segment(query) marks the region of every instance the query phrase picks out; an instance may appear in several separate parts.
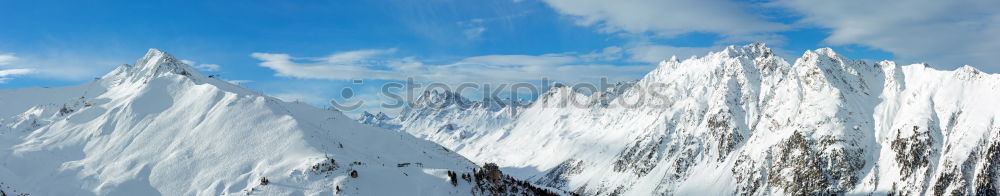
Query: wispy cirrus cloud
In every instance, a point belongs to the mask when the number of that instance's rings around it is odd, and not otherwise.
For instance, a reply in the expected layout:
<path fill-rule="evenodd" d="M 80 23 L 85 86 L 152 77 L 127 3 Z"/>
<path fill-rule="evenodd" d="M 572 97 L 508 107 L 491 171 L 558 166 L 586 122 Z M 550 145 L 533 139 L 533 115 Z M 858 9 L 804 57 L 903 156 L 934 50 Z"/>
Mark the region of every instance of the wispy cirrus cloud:
<path fill-rule="evenodd" d="M 569 17 L 578 25 L 596 27 L 599 32 L 638 34 L 641 40 L 646 38 L 640 35 L 647 33 L 667 38 L 688 33 L 707 33 L 720 35 L 717 45 L 754 41 L 762 41 L 777 46 L 802 40 L 788 40 L 779 33 L 797 29 L 816 28 L 830 30 L 822 44 L 845 46 L 863 46 L 890 52 L 906 63 L 928 62 L 952 68 L 967 64 L 973 65 L 994 73 L 1000 70 L 995 57 L 1000 48 L 1000 12 L 995 8 L 1000 7 L 1000 1 L 957 0 L 953 1 L 920 0 L 916 1 L 875 1 L 857 0 L 835 1 L 811 0 L 781 0 L 740 2 L 728 0 L 635 0 L 613 1 L 585 0 L 541 0 L 560 14 Z M 632 60 L 649 62 L 662 58 L 659 51 L 674 51 L 678 53 L 699 52 L 680 47 L 662 45 L 631 47 Z M 780 13 L 787 17 L 782 20 L 767 17 L 765 13 Z"/>
<path fill-rule="evenodd" d="M 472 40 L 480 38 L 484 31 L 485 33 L 486 29 L 485 27 L 478 26 L 480 27 L 474 27 L 463 30 L 463 34 L 467 37 L 465 38 Z"/>
<path fill-rule="evenodd" d="M 12 64 L 14 61 L 18 59 L 15 55 L 11 54 L 0 54 L 0 66 Z"/>
<path fill-rule="evenodd" d="M 198 64 L 197 62 L 190 60 L 181 60 L 182 62 L 191 66 L 195 68 L 196 69 L 203 71 L 214 72 L 221 70 L 221 66 L 217 64 Z"/>
<path fill-rule="evenodd" d="M 622 35 L 629 41 L 623 46 L 616 48 L 609 47 L 605 49 L 619 49 L 626 62 L 654 63 L 668 59 L 674 56 L 682 58 L 705 54 L 710 51 L 720 49 L 731 44 L 751 42 L 766 42 L 773 46 L 786 44 L 785 39 L 777 33 L 793 29 L 793 25 L 771 20 L 757 11 L 768 4 L 757 2 L 739 2 L 727 0 L 626 0 L 620 1 L 580 0 L 541 0 L 559 14 L 570 17 L 578 26 L 595 27 L 598 32 Z M 718 40 L 707 40 L 699 46 L 682 46 L 654 43 L 658 41 L 676 39 L 680 36 L 695 33 L 702 33 L 718 35 Z"/>
<path fill-rule="evenodd" d="M 578 55 L 574 54 L 514 55 L 487 55 L 468 57 L 451 63 L 435 64 L 426 63 L 414 57 L 394 57 L 395 49 L 370 49 L 334 53 L 325 57 L 295 57 L 288 54 L 276 53 L 254 53 L 250 56 L 261 61 L 260 65 L 274 70 L 278 76 L 312 79 L 346 80 L 354 79 L 401 80 L 411 79 L 446 82 L 503 82 L 532 81 L 547 78 L 551 80 L 573 82 L 598 80 L 604 76 L 612 80 L 634 79 L 653 69 L 653 65 L 615 65 L 603 64 L 592 59 L 593 54 Z"/>
<path fill-rule="evenodd" d="M 1000 50 L 1000 11 L 996 11 L 1000 5 L 1000 1 L 957 0 L 945 1 L 922 0 L 918 1 L 874 1 L 856 0 L 834 1 L 810 0 L 779 0 L 769 4 L 777 7 L 786 8 L 803 15 L 799 23 L 831 29 L 830 35 L 824 41 L 830 44 L 841 45 L 854 44 L 873 47 L 891 52 L 903 60 L 922 61 L 954 67 L 964 64 L 970 64 L 989 69 L 993 72 L 1000 71 L 1000 66 L 995 63 L 997 54 Z"/>
<path fill-rule="evenodd" d="M 30 69 L 0 69 L 0 84 L 5 83 L 12 78 L 9 77 L 11 76 L 22 75 L 31 73 L 34 71 Z"/>
<path fill-rule="evenodd" d="M 104 58 L 99 55 L 85 55 L 78 52 L 52 51 L 43 53 L 25 54 L 25 55 L 9 53 L 4 54 L 0 54 L 0 69 L 5 71 L 2 77 L 5 82 L 15 77 L 27 77 L 66 81 L 81 81 L 90 79 L 101 76 L 117 66 L 126 61 L 117 61 Z"/>
<path fill-rule="evenodd" d="M 635 43 L 628 48 L 626 52 L 629 56 L 628 61 L 653 63 L 661 61 L 674 56 L 682 59 L 687 58 L 692 56 L 703 55 L 714 49 L 718 49 L 723 47 L 679 47 L 641 42 L 642 43 Z"/>
<path fill-rule="evenodd" d="M 324 103 L 328 101 L 328 99 L 320 96 L 316 94 L 305 93 L 299 92 L 286 92 L 282 93 L 276 93 L 270 95 L 287 102 L 292 102 L 296 101 L 308 103 L 313 104 L 320 104 Z"/>
<path fill-rule="evenodd" d="M 12 76 L 23 75 L 32 73 L 34 71 L 31 69 L 18 68 L 8 69 L 4 69 L 0 67 L 0 84 L 6 83 L 10 78 Z M 13 54 L 0 54 L 0 66 L 12 65 L 16 61 L 19 59 L 18 57 Z"/>
<path fill-rule="evenodd" d="M 596 26 L 603 32 L 651 33 L 663 36 L 674 36 L 686 33 L 697 32 L 717 33 L 726 36 L 743 36 L 782 31 L 788 29 L 788 25 L 777 22 L 768 21 L 763 17 L 748 10 L 747 3 L 740 3 L 724 0 L 632 0 L 612 1 L 590 0 L 542 0 L 561 14 L 572 17 L 576 24 L 583 26 Z"/>

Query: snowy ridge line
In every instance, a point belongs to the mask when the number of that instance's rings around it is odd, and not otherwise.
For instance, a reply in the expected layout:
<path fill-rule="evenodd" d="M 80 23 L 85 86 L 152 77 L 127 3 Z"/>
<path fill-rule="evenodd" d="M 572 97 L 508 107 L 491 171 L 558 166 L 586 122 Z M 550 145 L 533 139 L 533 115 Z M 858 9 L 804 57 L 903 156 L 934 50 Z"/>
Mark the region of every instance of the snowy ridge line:
<path fill-rule="evenodd" d="M 847 59 L 828 48 L 807 51 L 792 63 L 777 56 L 762 43 L 734 46 L 696 58 L 664 61 L 639 81 L 622 87 L 610 100 L 643 101 L 667 107 L 603 107 L 599 104 L 586 107 L 543 107 L 570 98 L 594 98 L 595 94 L 580 94 L 564 86 L 551 89 L 529 105 L 516 107 L 517 113 L 505 113 L 473 107 L 440 107 L 406 108 L 395 118 L 383 116 L 366 124 L 397 130 L 441 144 L 479 163 L 493 162 L 511 175 L 583 195 L 735 194 L 746 195 L 883 194 L 924 195 L 953 195 L 996 194 L 1000 188 L 1000 129 L 1000 87 L 1000 74 L 987 74 L 968 66 L 949 71 L 935 69 L 925 64 L 900 66 L 891 61 L 871 62 Z M 635 89 L 646 89 L 655 85 L 664 86 L 656 91 L 665 97 L 649 97 Z"/>
<path fill-rule="evenodd" d="M 500 180 L 483 180 L 482 175 L 472 175 L 488 170 L 441 146 L 406 134 L 361 125 L 338 111 L 319 109 L 302 103 L 282 101 L 200 73 L 166 53 L 152 48 L 134 65 L 124 65 L 98 79 L 78 86 L 0 90 L 0 166 L 0 190 L 5 194 L 66 195 L 220 195 L 228 194 L 267 195 L 519 195 L 559 195 L 567 193 L 538 187 L 496 171 L 490 176 Z M 463 180 L 458 176 L 471 176 Z"/>

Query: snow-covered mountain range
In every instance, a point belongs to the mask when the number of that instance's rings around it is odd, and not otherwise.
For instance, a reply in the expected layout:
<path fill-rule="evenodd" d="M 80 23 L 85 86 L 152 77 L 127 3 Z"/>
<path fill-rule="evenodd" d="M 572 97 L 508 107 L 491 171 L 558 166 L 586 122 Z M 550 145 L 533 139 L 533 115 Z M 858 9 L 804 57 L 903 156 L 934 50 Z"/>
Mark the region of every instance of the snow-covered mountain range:
<path fill-rule="evenodd" d="M 224 194 L 269 195 L 442 195 L 551 194 L 552 189 L 542 189 L 504 175 L 493 165 L 480 166 L 441 146 L 403 133 L 365 126 L 334 110 L 319 109 L 302 103 L 281 101 L 202 74 L 166 53 L 152 49 L 134 65 L 124 65 L 102 77 L 78 86 L 0 90 L 0 195 L 220 195 Z"/>
<path fill-rule="evenodd" d="M 592 94 L 583 94 L 566 86 L 554 86 L 531 104 L 513 104 L 495 107 L 475 101 L 469 102 L 455 92 L 427 91 L 413 106 L 432 105 L 444 107 L 408 107 L 396 118 L 379 115 L 365 115 L 361 121 L 370 125 L 399 130 L 440 144 L 476 162 L 495 162 L 508 173 L 542 184 L 585 195 L 823 195 L 832 194 L 975 195 L 997 195 L 1000 185 L 1000 75 L 984 73 L 968 66 L 951 71 L 935 69 L 923 64 L 901 66 L 891 61 L 871 62 L 847 59 L 828 48 L 809 51 L 791 63 L 777 56 L 762 43 L 743 46 L 731 46 L 721 51 L 680 61 L 675 58 L 664 62 L 639 81 L 622 83 Z M 570 101 L 585 103 L 583 107 L 563 106 Z M 466 105 L 441 103 L 465 100 Z"/>

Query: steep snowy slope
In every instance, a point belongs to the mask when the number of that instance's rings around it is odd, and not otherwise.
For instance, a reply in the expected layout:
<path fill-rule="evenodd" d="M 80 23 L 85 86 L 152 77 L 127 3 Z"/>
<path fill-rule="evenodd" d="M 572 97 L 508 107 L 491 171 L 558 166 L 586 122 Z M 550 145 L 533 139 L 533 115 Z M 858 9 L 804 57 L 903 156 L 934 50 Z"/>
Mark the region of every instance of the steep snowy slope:
<path fill-rule="evenodd" d="M 638 82 L 609 89 L 611 98 L 601 93 L 585 95 L 566 87 L 553 88 L 527 107 L 511 107 L 517 113 L 504 113 L 446 107 L 424 107 L 405 110 L 393 123 L 401 130 L 439 143 L 477 162 L 493 162 L 518 176 L 529 177 L 539 183 L 587 195 L 716 194 L 877 194 L 898 193 L 918 195 L 963 194 L 991 194 L 1000 191 L 1000 123 L 1000 75 L 982 73 L 969 66 L 952 71 L 940 71 L 921 64 L 900 67 L 889 61 L 871 63 L 846 59 L 827 48 L 807 52 L 793 63 L 788 63 L 761 43 L 738 47 L 734 46 L 697 58 L 665 61 Z M 580 103 L 607 103 L 574 107 L 569 101 Z"/>
<path fill-rule="evenodd" d="M 401 133 L 364 126 L 336 111 L 318 109 L 304 104 L 283 102 L 201 74 L 166 53 L 153 49 L 134 66 L 124 65 L 105 76 L 83 85 L 70 87 L 0 90 L 0 184 L 2 194 L 62 195 L 217 195 L 221 194 L 300 195 L 328 194 L 367 195 L 459 195 L 505 193 L 543 194 L 547 192 L 508 177 L 488 167 L 483 168 L 436 144 Z"/>

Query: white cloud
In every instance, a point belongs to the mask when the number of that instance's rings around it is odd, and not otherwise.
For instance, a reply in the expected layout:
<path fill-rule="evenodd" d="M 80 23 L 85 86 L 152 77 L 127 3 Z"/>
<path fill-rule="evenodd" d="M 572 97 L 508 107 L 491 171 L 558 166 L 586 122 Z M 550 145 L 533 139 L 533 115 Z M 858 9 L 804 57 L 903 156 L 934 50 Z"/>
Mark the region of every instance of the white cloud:
<path fill-rule="evenodd" d="M 7 76 L 31 74 L 34 77 L 66 81 L 75 81 L 88 80 L 103 75 L 125 61 L 107 59 L 100 55 L 84 55 L 76 52 L 60 51 L 52 51 L 42 54 L 26 55 L 0 54 L 0 65 L 10 69 L 20 70 L 13 74 Z M 22 70 L 30 70 L 29 74 Z"/>
<path fill-rule="evenodd" d="M 301 93 L 279 93 L 277 94 L 272 94 L 272 96 L 287 102 L 293 102 L 297 101 L 307 103 L 314 104 L 323 103 L 328 100 L 315 94 Z"/>
<path fill-rule="evenodd" d="M 28 74 L 33 72 L 33 70 L 29 69 L 2 69 L 4 70 L 0 70 L 0 84 L 5 83 L 12 78 L 8 77 L 10 76 L 21 75 Z"/>
<path fill-rule="evenodd" d="M 264 53 L 252 53 L 252 57 L 262 61 L 260 65 L 274 70 L 278 76 L 314 79 L 346 80 L 353 79 L 404 80 L 408 78 L 444 82 L 503 82 L 532 81 L 546 78 L 553 80 L 570 82 L 595 81 L 607 76 L 610 80 L 634 79 L 640 77 L 653 68 L 653 65 L 640 65 L 620 66 L 597 64 L 590 62 L 579 56 L 563 54 L 528 55 L 491 55 L 468 57 L 452 63 L 440 64 L 426 64 L 413 57 L 399 58 L 387 57 L 396 49 L 364 50 L 343 52 L 320 58 L 299 58 L 286 54 Z"/>
<path fill-rule="evenodd" d="M 585 60 L 596 61 L 612 61 L 620 59 L 622 57 L 623 49 L 617 46 L 610 46 L 598 51 L 593 52 L 589 54 L 579 56 Z"/>
<path fill-rule="evenodd" d="M 190 60 L 181 60 L 182 63 L 189 65 L 195 68 L 196 69 L 203 71 L 215 72 L 220 70 L 221 66 L 217 64 L 197 64 L 197 62 Z"/>
<path fill-rule="evenodd" d="M 35 72 L 35 71 L 31 69 L 21 68 L 14 68 L 12 69 L 0 69 L 0 84 L 6 83 L 8 80 L 12 79 L 11 76 L 23 75 L 28 74 Z M 0 54 L 0 66 L 13 65 L 15 61 L 19 61 L 19 58 L 13 54 Z"/>
<path fill-rule="evenodd" d="M 540 67 L 555 66 L 572 63 L 578 61 L 577 57 L 556 54 L 536 55 L 489 55 L 468 57 L 455 64 L 490 66 L 515 67 L 520 66 L 538 66 Z"/>
<path fill-rule="evenodd" d="M 722 48 L 720 47 L 677 47 L 665 45 L 660 45 L 648 43 L 637 43 L 625 50 L 629 57 L 629 61 L 639 62 L 654 63 L 669 59 L 670 57 L 675 56 L 680 59 L 685 59 L 689 57 L 703 55 L 714 49 Z"/>
<path fill-rule="evenodd" d="M 360 50 L 336 53 L 326 57 L 318 58 L 294 58 L 287 54 L 261 53 L 255 53 L 251 54 L 252 57 L 262 61 L 261 66 L 270 68 L 276 71 L 278 76 L 283 76 L 312 79 L 330 79 L 341 80 L 366 78 L 377 79 L 397 79 L 401 77 L 401 73 L 393 71 L 372 69 L 377 65 L 384 65 L 387 63 L 381 62 L 377 62 L 383 54 L 393 53 L 395 49 L 387 49 L 385 50 Z M 306 61 L 306 63 L 293 62 L 296 60 Z M 397 61 L 392 64 L 398 64 Z"/>
<path fill-rule="evenodd" d="M 464 30 L 463 33 L 467 39 L 473 40 L 474 39 L 478 39 L 486 29 L 485 27 L 475 27 Z"/>
<path fill-rule="evenodd" d="M 762 33 L 775 32 L 787 29 L 785 24 L 767 21 L 761 16 L 748 12 L 744 4 L 724 0 L 630 0 L 610 1 L 594 0 L 543 0 L 550 6 L 560 13 L 574 18 L 577 24 L 584 26 L 596 26 L 605 32 L 653 33 L 664 36 L 671 36 L 693 32 L 701 32 L 716 33 L 726 36 L 744 36 Z"/>
<path fill-rule="evenodd" d="M 184 59 L 179 61 L 183 62 L 182 63 L 193 66 L 193 64 L 194 66 L 196 62 L 194 61 Z"/>
<path fill-rule="evenodd" d="M 197 66 L 195 66 L 196 69 L 206 71 L 212 71 L 212 72 L 221 70 L 220 69 L 220 65 L 216 64 L 200 64 Z"/>
<path fill-rule="evenodd" d="M 338 64 L 343 63 L 347 64 L 366 63 L 370 63 L 371 57 L 382 55 L 395 53 L 396 49 L 394 48 L 388 49 L 375 49 L 359 50 L 337 53 L 331 54 L 329 57 L 320 58 L 330 63 Z"/>
<path fill-rule="evenodd" d="M 832 1 L 812 0 L 779 0 L 772 5 L 788 8 L 793 11 L 801 13 L 803 18 L 800 22 L 831 29 L 831 35 L 824 41 L 830 44 L 841 45 L 856 44 L 889 51 L 902 60 L 917 61 L 927 61 L 933 64 L 943 64 L 948 67 L 956 67 L 966 63 L 995 72 L 1000 71 L 1000 67 L 995 63 L 997 54 L 1000 49 L 1000 10 L 1000 1 L 959 0 L 943 1 L 928 0 L 916 1 L 879 1 L 857 0 Z"/>
<path fill-rule="evenodd" d="M 225 81 L 236 85 L 240 85 L 248 83 L 253 82 L 252 80 L 227 80 Z"/>
<path fill-rule="evenodd" d="M 6 65 L 10 65 L 11 64 L 18 59 L 17 57 L 12 54 L 0 54 L 0 66 Z"/>
<path fill-rule="evenodd" d="M 7 69 L 3 70 L 0 70 L 0 77 L 10 76 L 14 75 L 18 75 L 27 74 L 32 72 L 32 70 L 28 69 Z"/>
<path fill-rule="evenodd" d="M 1000 66 L 995 63 L 996 55 L 1000 48 L 1000 1 L 960 0 L 947 1 L 927 0 L 905 1 L 880 1 L 858 0 L 831 1 L 819 0 L 787 0 L 739 2 L 727 0 L 632 0 L 612 1 L 590 0 L 542 0 L 559 13 L 571 17 L 578 25 L 598 27 L 600 32 L 613 33 L 623 32 L 637 35 L 640 40 L 648 33 L 667 37 L 691 32 L 714 33 L 722 36 L 715 44 L 723 45 L 730 43 L 749 41 L 763 41 L 773 45 L 784 45 L 786 38 L 775 33 L 791 30 L 791 26 L 802 27 L 812 26 L 829 29 L 830 35 L 823 41 L 827 44 L 864 46 L 887 51 L 894 54 L 898 60 L 908 63 L 926 62 L 951 69 L 968 63 L 989 72 L 1000 72 Z M 625 48 L 630 60 L 640 62 L 651 62 L 660 60 L 664 54 L 696 54 L 705 52 L 702 48 L 688 48 L 658 45 L 639 46 Z M 783 12 L 801 17 L 792 25 L 775 22 L 760 14 L 770 12 Z"/>

